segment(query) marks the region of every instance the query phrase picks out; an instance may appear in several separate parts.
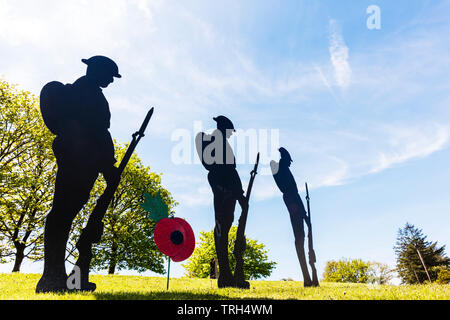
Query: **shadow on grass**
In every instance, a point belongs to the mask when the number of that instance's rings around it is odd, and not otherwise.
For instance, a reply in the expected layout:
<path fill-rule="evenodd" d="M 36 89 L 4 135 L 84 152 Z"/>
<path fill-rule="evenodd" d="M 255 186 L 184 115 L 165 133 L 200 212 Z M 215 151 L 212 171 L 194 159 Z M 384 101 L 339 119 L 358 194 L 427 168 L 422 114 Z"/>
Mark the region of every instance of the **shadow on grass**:
<path fill-rule="evenodd" d="M 159 291 L 151 292 L 130 292 L 94 292 L 93 294 L 97 300 L 227 300 L 231 299 L 229 296 L 210 293 L 193 293 L 182 291 L 171 291 L 163 292 Z"/>

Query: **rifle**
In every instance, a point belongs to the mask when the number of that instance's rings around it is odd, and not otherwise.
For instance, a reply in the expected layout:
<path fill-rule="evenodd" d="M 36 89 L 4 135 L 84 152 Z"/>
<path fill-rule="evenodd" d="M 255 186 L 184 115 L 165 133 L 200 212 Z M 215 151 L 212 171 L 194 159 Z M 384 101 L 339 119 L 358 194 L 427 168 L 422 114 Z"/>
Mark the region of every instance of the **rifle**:
<path fill-rule="evenodd" d="M 79 267 L 81 274 L 82 284 L 88 283 L 89 268 L 92 257 L 92 245 L 99 242 L 103 233 L 103 229 L 104 225 L 102 220 L 110 204 L 119 185 L 121 176 L 137 145 L 143 136 L 155 108 L 152 107 L 147 114 L 139 130 L 132 135 L 132 140 L 113 178 L 109 181 L 103 194 L 99 198 L 94 209 L 90 216 L 86 227 L 84 228 L 76 245 L 79 252 L 79 257 L 75 265 Z"/>
<path fill-rule="evenodd" d="M 308 249 L 309 263 L 311 267 L 312 271 L 312 282 L 313 286 L 319 286 L 317 271 L 315 267 L 316 257 L 315 252 L 313 248 L 312 224 L 311 222 L 310 203 L 310 199 L 308 187 L 307 183 L 305 183 L 306 190 L 307 210 L 307 217 L 306 222 L 308 226 Z"/>
<path fill-rule="evenodd" d="M 245 281 L 244 268 L 243 256 L 246 249 L 246 245 L 245 230 L 248 213 L 248 206 L 251 192 L 254 180 L 256 176 L 259 163 L 260 154 L 258 152 L 256 162 L 253 169 L 250 174 L 251 175 L 245 199 L 247 204 L 246 208 L 242 210 L 238 225 L 234 247 L 233 253 L 236 261 L 234 273 L 234 280 L 237 287 L 248 289 L 250 287 L 248 282 Z"/>

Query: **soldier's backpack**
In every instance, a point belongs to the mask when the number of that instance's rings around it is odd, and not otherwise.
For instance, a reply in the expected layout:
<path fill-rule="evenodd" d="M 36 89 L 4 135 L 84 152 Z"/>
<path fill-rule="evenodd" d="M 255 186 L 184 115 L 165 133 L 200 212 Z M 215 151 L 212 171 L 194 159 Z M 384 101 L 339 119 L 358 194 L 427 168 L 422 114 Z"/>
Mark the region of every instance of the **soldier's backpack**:
<path fill-rule="evenodd" d="M 42 89 L 40 93 L 40 110 L 45 124 L 50 131 L 55 135 L 59 135 L 68 122 L 70 115 L 70 109 L 72 98 L 71 84 L 67 84 L 65 85 L 57 81 L 53 81 L 46 84 Z"/>
<path fill-rule="evenodd" d="M 209 135 L 203 132 L 201 132 L 196 135 L 195 140 L 196 147 L 197 153 L 202 164 L 205 168 L 206 170 L 210 171 L 217 165 L 214 163 L 210 163 L 212 159 L 208 159 L 208 155 L 207 154 L 205 158 L 205 152 L 204 152 L 207 146 L 213 142 L 214 140 L 211 135 Z"/>

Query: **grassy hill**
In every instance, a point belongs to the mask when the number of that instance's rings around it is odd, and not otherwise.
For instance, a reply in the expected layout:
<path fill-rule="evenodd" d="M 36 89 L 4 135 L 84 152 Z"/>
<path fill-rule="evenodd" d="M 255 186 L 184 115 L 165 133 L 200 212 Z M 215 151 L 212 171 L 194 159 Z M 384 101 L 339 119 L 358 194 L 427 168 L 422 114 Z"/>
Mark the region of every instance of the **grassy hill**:
<path fill-rule="evenodd" d="M 251 281 L 251 290 L 227 289 L 218 289 L 215 281 L 207 279 L 191 279 L 187 278 L 171 279 L 169 291 L 166 290 L 166 278 L 160 277 L 119 276 L 119 275 L 108 276 L 94 275 L 90 279 L 97 284 L 97 290 L 93 293 L 41 294 L 34 294 L 35 287 L 40 275 L 36 274 L 0 274 L 0 300 L 25 300 L 43 299 L 80 300 L 144 299 L 158 300 L 195 299 L 221 300 L 232 299 L 286 299 L 319 300 L 340 300 L 344 299 L 373 300 L 377 299 L 386 300 L 450 300 L 450 285 L 434 285 L 400 286 L 352 284 L 324 283 L 318 288 L 303 288 L 302 282 L 286 281 Z"/>

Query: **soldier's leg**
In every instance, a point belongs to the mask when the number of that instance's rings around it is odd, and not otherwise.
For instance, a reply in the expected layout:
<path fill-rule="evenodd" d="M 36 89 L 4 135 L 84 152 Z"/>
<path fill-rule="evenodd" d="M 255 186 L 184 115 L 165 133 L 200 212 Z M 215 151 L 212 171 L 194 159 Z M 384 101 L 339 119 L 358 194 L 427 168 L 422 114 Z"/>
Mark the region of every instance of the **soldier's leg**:
<path fill-rule="evenodd" d="M 303 217 L 303 213 L 304 209 L 302 203 L 298 203 L 298 201 L 294 201 L 291 197 L 287 196 L 283 196 L 290 215 L 291 224 L 294 232 L 295 244 L 297 255 L 299 261 L 303 276 L 304 282 L 304 286 L 311 286 L 312 282 L 309 273 L 304 247 L 305 239 L 305 235 Z"/>
<path fill-rule="evenodd" d="M 90 191 L 97 177 L 95 173 L 91 172 L 81 171 L 79 167 L 60 165 L 58 169 L 55 185 L 55 191 L 52 208 L 46 219 L 44 234 L 44 270 L 43 275 L 36 288 L 36 292 L 60 291 L 66 289 L 65 250 L 71 227 L 74 218 L 88 200 Z"/>
<path fill-rule="evenodd" d="M 228 254 L 228 242 L 229 240 L 228 235 L 233 222 L 234 214 L 234 209 L 237 202 L 230 196 L 232 195 L 223 193 L 221 194 L 215 194 L 214 201 L 216 225 L 214 231 L 215 244 L 219 268 L 218 287 L 224 287 L 233 286 L 233 278 L 230 266 Z"/>
<path fill-rule="evenodd" d="M 79 255 L 72 273 L 79 272 L 81 279 L 80 278 L 81 288 L 76 288 L 77 290 L 86 291 L 94 291 L 96 287 L 95 283 L 89 282 L 89 278 L 90 264 L 93 256 L 92 251 L 92 244 L 97 243 L 101 240 L 101 236 L 103 232 L 103 226 L 102 217 L 98 218 L 95 214 L 99 212 L 95 210 L 90 215 L 87 223 L 85 227 L 81 232 L 80 236 L 76 245 Z M 107 188 L 104 192 L 97 200 L 96 207 L 98 206 L 107 208 L 109 204 L 109 199 L 106 193 L 109 187 L 109 184 Z"/>

